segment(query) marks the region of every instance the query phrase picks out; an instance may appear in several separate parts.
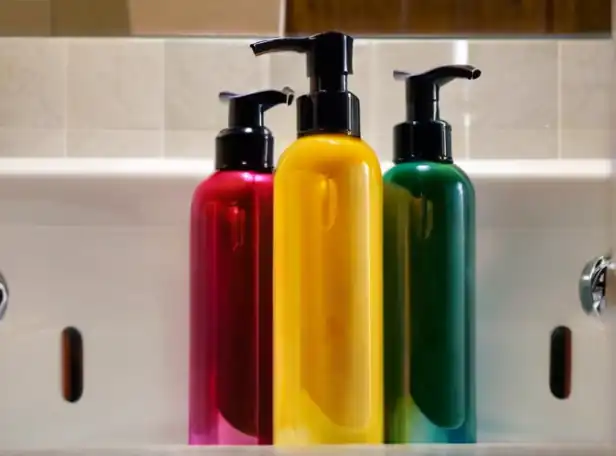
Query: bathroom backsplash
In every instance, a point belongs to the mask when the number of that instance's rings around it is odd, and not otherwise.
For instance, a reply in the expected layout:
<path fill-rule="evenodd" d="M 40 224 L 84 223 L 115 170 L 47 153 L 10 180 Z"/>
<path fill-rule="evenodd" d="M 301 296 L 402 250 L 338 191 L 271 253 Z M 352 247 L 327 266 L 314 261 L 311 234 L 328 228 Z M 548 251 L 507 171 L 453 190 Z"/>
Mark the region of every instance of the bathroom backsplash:
<path fill-rule="evenodd" d="M 0 43 L 0 157 L 213 157 L 213 139 L 226 122 L 226 110 L 216 97 L 220 90 L 241 91 L 289 86 L 301 94 L 308 85 L 302 55 L 278 55 L 256 59 L 248 48 L 251 39 L 161 39 L 1 38 Z M 484 71 L 479 83 L 457 82 L 444 89 L 442 116 L 454 125 L 454 152 L 459 159 L 498 159 L 605 158 L 609 157 L 610 87 L 614 54 L 612 40 L 483 40 L 359 39 L 355 51 L 355 75 L 351 78 L 350 87 L 362 100 L 362 133 L 384 161 L 391 158 L 392 126 L 404 119 L 404 86 L 392 79 L 392 69 L 418 71 L 445 63 L 471 63 Z M 295 108 L 278 107 L 269 114 L 269 124 L 276 136 L 278 152 L 294 138 Z"/>

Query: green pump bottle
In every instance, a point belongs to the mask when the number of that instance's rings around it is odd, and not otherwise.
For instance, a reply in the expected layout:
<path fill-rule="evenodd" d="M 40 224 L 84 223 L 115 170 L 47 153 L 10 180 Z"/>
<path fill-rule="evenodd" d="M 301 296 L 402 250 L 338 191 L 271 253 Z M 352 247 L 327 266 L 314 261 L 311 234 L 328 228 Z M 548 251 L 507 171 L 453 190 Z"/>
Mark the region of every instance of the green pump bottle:
<path fill-rule="evenodd" d="M 407 120 L 394 127 L 394 166 L 384 175 L 384 345 L 385 429 L 386 443 L 474 443 L 476 438 L 474 359 L 475 344 L 474 315 L 475 270 L 475 198 L 473 185 L 468 176 L 453 161 L 451 147 L 451 126 L 439 117 L 439 92 L 441 87 L 457 78 L 476 79 L 482 74 L 477 68 L 465 65 L 451 65 L 436 68 L 424 73 L 413 75 L 396 70 L 394 78 L 406 81 Z"/>

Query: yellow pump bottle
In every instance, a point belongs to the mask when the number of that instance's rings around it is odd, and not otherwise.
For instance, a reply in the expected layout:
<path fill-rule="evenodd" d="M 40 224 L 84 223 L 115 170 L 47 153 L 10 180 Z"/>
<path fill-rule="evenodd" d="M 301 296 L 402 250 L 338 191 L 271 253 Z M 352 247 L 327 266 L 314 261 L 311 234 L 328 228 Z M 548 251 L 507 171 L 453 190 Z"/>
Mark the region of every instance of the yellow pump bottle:
<path fill-rule="evenodd" d="M 279 38 L 252 44 L 255 55 L 281 51 L 293 51 L 307 54 L 311 91 L 297 100 L 298 139 L 282 154 L 274 180 L 274 443 L 279 445 L 346 444 L 380 444 L 383 438 L 382 295 L 382 179 L 379 161 L 375 153 L 360 137 L 359 99 L 347 89 L 347 75 L 352 73 L 353 38 L 334 31 L 303 38 Z"/>

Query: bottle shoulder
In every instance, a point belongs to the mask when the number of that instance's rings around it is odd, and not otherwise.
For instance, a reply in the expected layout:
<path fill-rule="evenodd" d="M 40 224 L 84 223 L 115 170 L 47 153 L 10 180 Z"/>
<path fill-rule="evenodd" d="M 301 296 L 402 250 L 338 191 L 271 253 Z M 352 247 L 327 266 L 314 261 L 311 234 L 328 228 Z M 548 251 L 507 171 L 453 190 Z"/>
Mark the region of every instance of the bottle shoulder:
<path fill-rule="evenodd" d="M 380 170 L 380 164 L 376 153 L 366 142 L 361 139 L 343 135 L 324 135 L 313 135 L 300 138 L 290 145 L 282 154 L 277 167 L 277 173 L 283 172 L 289 168 L 298 168 L 307 169 L 334 166 L 340 163 L 348 166 L 361 165 Z"/>
<path fill-rule="evenodd" d="M 421 182 L 424 183 L 432 182 L 449 183 L 458 183 L 463 185 L 472 189 L 473 185 L 471 180 L 465 172 L 458 166 L 454 164 L 440 163 L 425 161 L 414 161 L 396 165 L 385 173 L 384 181 L 402 185 L 406 184 L 410 185 Z"/>
<path fill-rule="evenodd" d="M 198 203 L 213 202 L 224 202 L 225 200 L 240 199 L 244 197 L 248 197 L 257 193 L 266 193 L 272 189 L 273 185 L 273 174 L 269 173 L 258 173 L 246 171 L 217 171 L 201 182 L 196 188 L 193 195 L 193 204 Z"/>

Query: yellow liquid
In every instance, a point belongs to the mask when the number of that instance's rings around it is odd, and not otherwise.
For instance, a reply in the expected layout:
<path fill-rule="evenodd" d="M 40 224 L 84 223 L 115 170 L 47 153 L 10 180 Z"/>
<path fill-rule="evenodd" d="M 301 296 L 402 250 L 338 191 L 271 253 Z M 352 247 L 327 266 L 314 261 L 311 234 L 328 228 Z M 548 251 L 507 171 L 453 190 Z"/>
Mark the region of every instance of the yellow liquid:
<path fill-rule="evenodd" d="M 382 314 L 382 180 L 379 162 L 374 152 L 361 140 L 340 135 L 322 135 L 298 139 L 282 156 L 275 175 L 274 202 L 274 444 L 291 445 L 363 443 L 377 444 L 382 442 L 383 425 Z"/>

